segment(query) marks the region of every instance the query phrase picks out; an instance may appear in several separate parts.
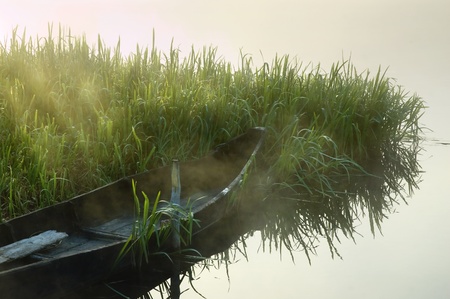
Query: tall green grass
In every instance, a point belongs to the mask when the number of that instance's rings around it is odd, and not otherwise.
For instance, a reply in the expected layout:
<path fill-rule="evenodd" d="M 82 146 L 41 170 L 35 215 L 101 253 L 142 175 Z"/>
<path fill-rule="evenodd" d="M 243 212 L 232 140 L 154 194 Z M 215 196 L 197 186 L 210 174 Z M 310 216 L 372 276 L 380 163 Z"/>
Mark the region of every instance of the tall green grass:
<path fill-rule="evenodd" d="M 179 246 L 188 247 L 190 244 L 194 225 L 200 225 L 193 217 L 189 206 L 184 208 L 176 204 L 160 200 L 160 194 L 154 199 L 149 199 L 145 193 L 139 194 L 136 191 L 136 182 L 132 179 L 132 195 L 135 203 L 136 215 L 136 219 L 131 234 L 125 243 L 118 256 L 116 262 L 116 267 L 128 254 L 134 266 L 141 268 L 144 264 L 148 264 L 150 260 L 150 255 L 162 255 L 171 260 L 170 254 L 174 252 L 167 252 L 159 251 L 162 249 L 168 249 L 172 246 L 171 251 L 181 251 Z M 179 240 L 178 248 L 168 241 L 175 237 Z M 182 251 L 200 255 L 198 252 L 186 250 Z M 175 221 L 179 222 L 176 227 L 170 223 Z"/>
<path fill-rule="evenodd" d="M 50 26 L 48 36 L 33 38 L 14 30 L 0 48 L 0 203 L 3 219 L 8 219 L 71 197 L 125 176 L 169 163 L 174 157 L 184 160 L 202 156 L 214 146 L 255 126 L 266 126 L 269 130 L 265 152 L 267 169 L 266 187 L 285 198 L 308 196 L 321 204 L 323 219 L 338 219 L 334 226 L 352 225 L 354 215 L 345 211 L 356 207 L 343 201 L 335 184 L 349 181 L 352 177 L 369 173 L 382 174 L 372 162 L 396 158 L 404 170 L 404 181 L 413 188 L 420 169 L 416 159 L 420 146 L 420 118 L 425 106 L 418 96 L 409 94 L 387 77 L 381 69 L 374 74 L 367 71 L 359 73 L 350 61 L 336 62 L 328 72 L 303 65 L 287 56 L 276 57 L 271 63 L 254 66 L 250 56 L 242 55 L 240 64 L 235 66 L 219 58 L 215 48 L 194 49 L 184 58 L 180 58 L 179 49 L 173 48 L 167 53 L 161 53 L 154 44 L 151 48 L 136 47 L 135 53 L 125 56 L 120 51 L 120 41 L 111 49 L 100 39 L 91 47 L 84 37 L 75 37 L 60 28 L 57 33 Z M 371 210 L 372 202 L 359 202 L 361 210 Z M 373 215 L 375 226 L 380 217 Z"/>

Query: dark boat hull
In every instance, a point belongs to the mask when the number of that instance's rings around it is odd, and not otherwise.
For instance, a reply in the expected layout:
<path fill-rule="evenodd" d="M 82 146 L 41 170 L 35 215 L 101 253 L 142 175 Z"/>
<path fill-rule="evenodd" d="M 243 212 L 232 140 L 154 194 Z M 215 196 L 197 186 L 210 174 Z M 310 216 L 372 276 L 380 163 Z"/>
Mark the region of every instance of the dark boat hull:
<path fill-rule="evenodd" d="M 91 286 L 65 296 L 64 299 L 81 299 L 98 298 L 121 299 L 125 296 L 129 298 L 139 298 L 144 297 L 150 291 L 172 277 L 173 273 L 173 262 L 168 259 L 154 257 L 151 261 L 138 272 L 130 268 L 128 271 L 119 273 L 108 278 L 106 282 Z M 186 272 L 195 264 L 216 254 L 227 250 L 246 233 L 253 230 L 259 230 L 261 226 L 253 221 L 252 217 L 255 212 L 263 210 L 253 207 L 250 215 L 240 209 L 233 213 L 226 216 L 219 221 L 193 236 L 192 242 L 190 248 L 196 251 L 192 258 L 182 256 L 180 262 L 181 264 L 180 269 L 181 275 L 188 275 Z M 202 256 L 197 256 L 198 252 Z"/>
<path fill-rule="evenodd" d="M 67 233 L 69 237 L 65 239 L 56 247 L 35 253 L 27 257 L 0 265 L 0 292 L 2 298 L 59 298 L 69 292 L 103 280 L 112 274 L 112 267 L 132 230 L 135 214 L 135 205 L 132 193 L 132 180 L 137 181 L 137 193 L 145 192 L 150 199 L 156 198 L 159 191 L 162 199 L 169 200 L 171 190 L 170 167 L 163 167 L 122 179 L 118 181 L 67 201 L 17 218 L 5 223 L 0 224 L 0 247 L 48 230 L 55 230 Z M 200 226 L 195 226 L 192 233 L 196 235 L 221 219 L 230 211 L 230 197 L 239 186 L 262 144 L 265 130 L 261 128 L 255 128 L 242 135 L 220 146 L 208 156 L 195 161 L 184 162 L 180 164 L 182 206 L 190 202 L 194 218 L 199 221 Z M 115 268 L 116 272 L 131 268 L 130 259 L 125 259 L 119 267 Z M 164 249 L 171 250 L 170 245 Z"/>

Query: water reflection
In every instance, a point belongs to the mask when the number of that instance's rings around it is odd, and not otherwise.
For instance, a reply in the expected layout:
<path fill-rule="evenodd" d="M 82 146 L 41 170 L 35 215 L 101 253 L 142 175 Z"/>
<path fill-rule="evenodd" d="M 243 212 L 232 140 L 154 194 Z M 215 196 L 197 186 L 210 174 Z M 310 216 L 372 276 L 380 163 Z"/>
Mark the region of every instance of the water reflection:
<path fill-rule="evenodd" d="M 353 238 L 357 231 L 357 226 L 363 221 L 369 221 L 373 233 L 381 229 L 382 221 L 395 211 L 396 205 L 406 201 L 408 196 L 419 186 L 421 170 L 417 158 L 422 140 L 418 137 L 408 141 L 390 141 L 372 152 L 371 159 L 360 163 L 366 172 L 347 174 L 333 175 L 331 181 L 334 196 L 321 192 L 308 192 L 300 188 L 274 182 L 270 172 L 259 170 L 254 171 L 239 194 L 240 205 L 238 211 L 192 239 L 192 251 L 178 256 L 172 255 L 172 259 L 181 263 L 180 283 L 188 279 L 195 290 L 194 277 L 198 278 L 210 267 L 222 267 L 228 274 L 227 265 L 237 260 L 237 256 L 246 256 L 246 239 L 260 233 L 263 250 L 274 251 L 286 250 L 291 253 L 295 251 L 303 251 L 308 259 L 315 253 L 319 242 L 325 239 L 328 243 L 332 256 L 339 256 L 339 237 Z M 172 263 L 166 258 L 156 256 L 150 262 L 151 267 L 144 269 L 139 273 L 123 273 L 119 276 L 112 277 L 108 283 L 92 287 L 77 294 L 73 294 L 66 298 L 152 298 L 148 291 L 159 287 L 163 297 L 179 298 L 179 283 L 171 286 L 169 278 L 173 275 Z"/>

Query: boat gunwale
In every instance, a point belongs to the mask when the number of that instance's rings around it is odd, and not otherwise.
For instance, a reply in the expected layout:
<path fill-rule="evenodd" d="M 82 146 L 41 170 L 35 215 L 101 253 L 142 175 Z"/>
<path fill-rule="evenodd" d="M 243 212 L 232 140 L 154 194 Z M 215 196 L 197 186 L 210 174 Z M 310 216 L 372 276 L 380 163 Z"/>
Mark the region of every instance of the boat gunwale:
<path fill-rule="evenodd" d="M 252 152 L 248 156 L 244 165 L 239 172 L 226 187 L 221 189 L 209 200 L 192 210 L 193 216 L 206 210 L 211 206 L 215 204 L 221 199 L 229 196 L 242 181 L 245 174 L 253 162 L 255 156 L 260 150 L 264 141 L 264 134 L 267 129 L 260 127 L 256 127 L 249 130 L 258 130 L 260 135 L 259 139 L 252 148 Z M 89 249 L 74 251 L 73 254 L 64 255 L 53 258 L 38 259 L 34 262 L 3 270 L 0 270 L 0 277 L 5 276 L 11 273 L 18 272 L 28 269 L 44 267 L 46 264 L 50 264 L 57 260 L 65 259 L 80 255 L 90 254 L 94 251 L 99 251 L 112 248 L 118 246 L 123 246 L 126 242 L 127 238 L 106 238 L 108 242 L 93 249 Z M 7 222 L 0 223 L 0 226 L 9 227 L 11 236 L 14 236 L 13 228 L 13 224 L 20 221 L 30 215 L 48 209 L 61 209 L 65 210 L 70 209 L 70 213 L 76 213 L 73 205 L 82 200 L 88 195 L 100 190 L 116 184 L 126 179 L 131 179 L 139 174 L 120 179 L 82 194 L 76 196 L 70 199 L 48 207 L 42 208 L 27 214 L 19 216 Z M 195 230 L 192 235 L 197 234 L 211 226 L 221 219 L 219 218 Z M 78 232 L 84 230 L 80 227 L 74 230 Z M 166 168 L 167 166 L 153 169 L 148 171 Z"/>

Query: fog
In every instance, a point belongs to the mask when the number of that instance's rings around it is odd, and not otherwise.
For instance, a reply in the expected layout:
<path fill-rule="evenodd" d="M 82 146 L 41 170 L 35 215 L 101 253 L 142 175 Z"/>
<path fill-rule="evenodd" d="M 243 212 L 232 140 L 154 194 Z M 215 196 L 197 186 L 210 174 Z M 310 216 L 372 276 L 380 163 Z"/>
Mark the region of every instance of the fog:
<path fill-rule="evenodd" d="M 154 30 L 157 49 L 168 51 L 171 43 L 183 53 L 188 53 L 192 47 L 214 46 L 225 60 L 238 66 L 240 53 L 251 55 L 257 67 L 264 61 L 270 62 L 276 55 L 287 55 L 306 65 L 320 65 L 326 72 L 334 62 L 350 59 L 359 71 L 369 70 L 375 74 L 379 67 L 407 91 L 420 95 L 429 107 L 422 119 L 426 135 L 425 150 L 420 157 L 424 172 L 420 189 L 404 204 L 399 205 L 396 213 L 384 222 L 382 235 L 373 238 L 364 223 L 360 230 L 364 237 L 356 237 L 356 244 L 346 239 L 338 247 L 344 260 L 331 259 L 325 244 L 319 249 L 319 255 L 309 265 L 303 253 L 295 253 L 295 265 L 288 255 L 261 253 L 258 238 L 249 240 L 249 262 L 244 260 L 229 267 L 230 283 L 224 269 L 204 273 L 194 284 L 199 291 L 208 298 L 243 298 L 247 297 L 270 298 L 285 298 L 295 296 L 299 298 L 449 298 L 450 257 L 449 187 L 450 147 L 437 144 L 432 140 L 450 141 L 448 123 L 450 84 L 450 2 L 434 0 L 428 1 L 335 1 L 331 0 L 321 1 L 209 1 L 203 0 L 181 1 L 147 1 L 143 0 L 115 1 L 99 0 L 31 1 L 3 0 L 0 15 L 0 35 L 3 44 L 16 26 L 20 35 L 25 27 L 28 35 L 47 37 L 48 24 L 52 23 L 55 36 L 59 25 L 77 36 L 84 35 L 91 44 L 97 43 L 99 33 L 104 43 L 113 48 L 120 38 L 122 53 L 132 53 L 138 44 L 143 47 L 151 46 Z M 194 292 L 188 291 L 182 298 L 202 298 Z"/>

